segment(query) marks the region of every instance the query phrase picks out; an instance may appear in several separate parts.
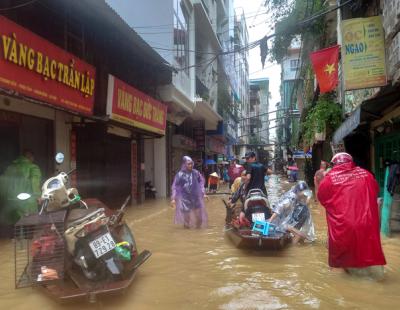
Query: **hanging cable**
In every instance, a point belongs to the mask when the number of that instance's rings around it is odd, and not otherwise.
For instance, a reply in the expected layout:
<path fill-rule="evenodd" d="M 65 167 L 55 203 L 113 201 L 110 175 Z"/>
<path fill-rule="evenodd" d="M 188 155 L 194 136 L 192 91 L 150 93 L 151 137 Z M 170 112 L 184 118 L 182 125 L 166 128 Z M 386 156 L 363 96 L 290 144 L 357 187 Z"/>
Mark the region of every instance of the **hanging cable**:
<path fill-rule="evenodd" d="M 6 8 L 0 8 L 0 11 L 6 11 L 16 9 L 30 5 L 40 0 L 32 0 L 21 4 Z"/>

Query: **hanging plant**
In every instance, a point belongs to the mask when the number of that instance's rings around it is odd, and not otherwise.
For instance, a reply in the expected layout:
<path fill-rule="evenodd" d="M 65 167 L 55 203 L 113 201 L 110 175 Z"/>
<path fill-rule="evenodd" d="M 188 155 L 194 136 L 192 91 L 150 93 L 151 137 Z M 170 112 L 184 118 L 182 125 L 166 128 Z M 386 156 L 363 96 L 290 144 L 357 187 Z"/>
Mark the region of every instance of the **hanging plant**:
<path fill-rule="evenodd" d="M 303 142 L 305 146 L 311 146 L 315 140 L 325 139 L 327 137 L 322 137 L 323 134 L 329 137 L 332 132 L 338 128 L 341 123 L 342 119 L 342 112 L 340 106 L 334 102 L 331 95 L 322 95 L 317 102 L 317 103 L 310 111 L 302 125 L 304 134 L 303 137 Z"/>

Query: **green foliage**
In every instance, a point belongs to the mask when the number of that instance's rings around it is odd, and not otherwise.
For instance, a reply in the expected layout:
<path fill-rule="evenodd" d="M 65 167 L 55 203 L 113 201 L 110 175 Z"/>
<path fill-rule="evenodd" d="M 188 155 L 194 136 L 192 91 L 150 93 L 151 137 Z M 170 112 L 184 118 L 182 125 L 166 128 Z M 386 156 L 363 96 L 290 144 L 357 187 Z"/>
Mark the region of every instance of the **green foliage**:
<path fill-rule="evenodd" d="M 272 14 L 275 24 L 275 31 L 276 35 L 271 49 L 270 61 L 276 61 L 280 64 L 287 53 L 287 51 L 293 39 L 297 36 L 302 35 L 303 37 L 303 41 L 311 41 L 318 42 L 325 31 L 324 16 L 300 27 L 298 23 L 308 17 L 318 12 L 325 7 L 324 0 L 270 0 L 265 3 Z"/>
<path fill-rule="evenodd" d="M 342 111 L 340 105 L 336 104 L 333 100 L 332 94 L 327 94 L 321 96 L 314 107 L 310 110 L 305 120 L 302 125 L 303 135 L 303 142 L 307 145 L 312 145 L 316 133 L 324 132 L 328 133 L 332 132 L 341 124 L 342 118 Z"/>
<path fill-rule="evenodd" d="M 265 5 L 267 9 L 270 13 L 274 21 L 275 22 L 286 16 L 290 13 L 293 8 L 293 3 L 296 1 L 292 0 L 265 0 Z"/>

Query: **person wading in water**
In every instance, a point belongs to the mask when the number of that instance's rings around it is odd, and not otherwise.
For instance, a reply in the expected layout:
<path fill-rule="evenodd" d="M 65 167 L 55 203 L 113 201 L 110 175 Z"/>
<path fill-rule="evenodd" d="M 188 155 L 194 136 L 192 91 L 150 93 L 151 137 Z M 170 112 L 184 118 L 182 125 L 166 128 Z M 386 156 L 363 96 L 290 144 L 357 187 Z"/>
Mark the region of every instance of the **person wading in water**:
<path fill-rule="evenodd" d="M 383 278 L 383 267 L 386 263 L 381 244 L 380 235 L 378 202 L 379 186 L 373 175 L 366 170 L 356 166 L 351 155 L 346 153 L 338 153 L 332 159 L 333 168 L 326 175 L 320 185 L 318 192 L 318 199 L 326 210 L 329 237 L 328 241 L 329 257 L 329 266 L 337 268 L 342 268 L 350 274 L 372 277 L 379 280 Z"/>
<path fill-rule="evenodd" d="M 207 213 L 205 209 L 204 200 L 205 196 L 204 179 L 200 172 L 193 168 L 194 162 L 189 156 L 183 156 L 182 165 L 180 170 L 176 175 L 172 187 L 171 205 L 176 209 L 175 216 L 175 224 L 183 224 L 185 228 L 203 228 L 207 227 L 208 221 Z"/>

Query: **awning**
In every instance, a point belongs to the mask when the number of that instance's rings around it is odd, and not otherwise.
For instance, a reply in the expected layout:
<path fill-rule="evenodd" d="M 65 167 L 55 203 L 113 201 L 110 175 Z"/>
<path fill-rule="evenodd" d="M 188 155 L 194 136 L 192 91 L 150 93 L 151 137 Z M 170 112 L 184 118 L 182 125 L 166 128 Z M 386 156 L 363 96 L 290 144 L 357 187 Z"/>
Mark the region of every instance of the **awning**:
<path fill-rule="evenodd" d="M 204 101 L 197 101 L 196 104 L 195 108 L 193 112 L 192 117 L 194 120 L 204 120 L 205 122 L 205 130 L 216 130 L 218 125 L 218 121 L 222 121 L 222 117 L 212 108 L 210 104 Z"/>
<path fill-rule="evenodd" d="M 186 95 L 179 90 L 173 85 L 169 83 L 169 85 L 159 87 L 158 91 L 163 102 L 168 103 L 168 111 L 167 120 L 179 126 L 183 121 L 193 113 L 195 107 L 195 103 L 189 99 Z"/>
<path fill-rule="evenodd" d="M 334 144 L 338 144 L 349 134 L 355 129 L 357 128 L 360 123 L 361 110 L 361 106 L 359 106 L 341 125 L 335 132 L 333 136 L 333 142 Z"/>
<path fill-rule="evenodd" d="M 388 85 L 387 87 L 381 89 L 374 97 L 364 101 L 357 109 L 353 111 L 350 115 L 335 132 L 333 136 L 333 144 L 339 144 L 345 137 L 351 133 L 361 124 L 373 121 L 381 118 L 390 107 L 398 105 L 400 100 L 400 92 L 397 86 Z"/>

